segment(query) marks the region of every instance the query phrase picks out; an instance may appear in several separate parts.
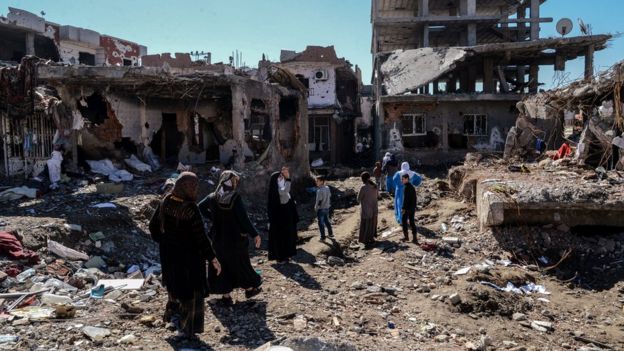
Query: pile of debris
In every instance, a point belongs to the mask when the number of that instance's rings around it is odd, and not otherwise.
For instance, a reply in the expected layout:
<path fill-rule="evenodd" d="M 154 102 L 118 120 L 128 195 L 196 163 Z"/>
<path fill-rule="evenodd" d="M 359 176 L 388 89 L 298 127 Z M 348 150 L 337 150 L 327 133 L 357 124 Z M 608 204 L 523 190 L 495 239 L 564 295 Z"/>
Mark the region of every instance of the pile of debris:
<path fill-rule="evenodd" d="M 572 160 L 582 165 L 586 164 L 595 167 L 603 167 L 607 169 L 624 169 L 624 139 L 622 135 L 624 131 L 624 99 L 621 93 L 624 83 L 624 62 L 620 62 L 590 81 L 582 80 L 573 83 L 564 88 L 548 91 L 528 97 L 517 104 L 520 115 L 515 126 L 509 132 L 505 149 L 505 158 L 510 158 L 516 155 L 537 157 L 544 153 L 546 147 L 557 149 L 560 145 L 564 144 L 557 153 L 548 154 L 556 159 L 572 156 Z"/>

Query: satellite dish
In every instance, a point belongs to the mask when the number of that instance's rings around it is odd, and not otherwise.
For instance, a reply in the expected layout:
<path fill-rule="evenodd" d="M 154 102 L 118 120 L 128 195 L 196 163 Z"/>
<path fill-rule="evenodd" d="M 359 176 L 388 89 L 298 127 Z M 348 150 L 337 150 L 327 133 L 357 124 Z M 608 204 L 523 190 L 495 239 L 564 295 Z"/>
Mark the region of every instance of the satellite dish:
<path fill-rule="evenodd" d="M 564 36 L 568 34 L 572 31 L 573 27 L 573 21 L 568 18 L 564 18 L 560 20 L 559 20 L 556 26 L 557 32 L 563 36 Z"/>

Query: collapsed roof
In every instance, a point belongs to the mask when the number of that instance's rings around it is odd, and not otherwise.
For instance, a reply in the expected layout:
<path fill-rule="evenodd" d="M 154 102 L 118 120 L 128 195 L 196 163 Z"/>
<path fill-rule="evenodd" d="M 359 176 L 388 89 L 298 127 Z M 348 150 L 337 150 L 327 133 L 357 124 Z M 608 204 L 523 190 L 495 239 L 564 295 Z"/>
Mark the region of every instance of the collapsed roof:
<path fill-rule="evenodd" d="M 587 46 L 594 46 L 596 51 L 604 49 L 611 38 L 609 34 L 578 37 L 541 39 L 532 41 L 486 44 L 471 47 L 425 48 L 406 50 L 397 50 L 389 54 L 382 54 L 378 56 L 383 62 L 381 66 L 382 84 L 386 91 L 387 95 L 401 95 L 415 90 L 438 79 L 457 68 L 463 62 L 469 65 L 471 56 L 478 59 L 484 56 L 498 58 L 511 64 L 518 64 L 538 60 L 541 64 L 554 63 L 555 56 L 559 55 L 567 60 L 571 60 L 584 55 Z"/>
<path fill-rule="evenodd" d="M 562 88 L 547 91 L 531 96 L 527 97 L 517 105 L 519 110 L 524 114 L 532 118 L 548 119 L 557 117 L 559 112 L 566 110 L 574 111 L 584 106 L 595 106 L 608 99 L 613 99 L 615 93 L 624 87 L 624 61 L 620 61 L 607 70 L 599 74 L 591 81 L 581 80 L 576 81 Z"/>

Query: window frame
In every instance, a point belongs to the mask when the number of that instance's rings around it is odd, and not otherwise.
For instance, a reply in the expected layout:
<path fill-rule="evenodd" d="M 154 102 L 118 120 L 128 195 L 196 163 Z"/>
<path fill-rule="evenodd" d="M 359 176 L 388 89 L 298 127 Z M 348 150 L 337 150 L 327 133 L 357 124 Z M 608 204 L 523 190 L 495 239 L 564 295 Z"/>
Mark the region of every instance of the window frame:
<path fill-rule="evenodd" d="M 402 121 L 403 123 L 403 118 L 407 117 L 411 117 L 412 125 L 412 133 L 409 134 L 403 133 L 403 127 L 401 130 L 401 135 L 404 136 L 426 136 L 427 134 L 426 123 L 426 114 L 424 113 L 410 113 L 408 114 L 403 114 L 402 117 Z M 421 117 L 422 119 L 422 132 L 420 133 L 416 133 L 416 117 Z"/>
<path fill-rule="evenodd" d="M 474 113 L 472 114 L 465 114 L 463 115 L 464 125 L 464 130 L 463 134 L 464 136 L 473 137 L 485 137 L 489 136 L 488 129 L 488 115 L 486 114 Z M 470 116 L 474 117 L 473 118 L 473 133 L 467 133 L 465 127 L 466 122 L 466 118 Z M 482 117 L 485 121 L 485 125 L 483 131 L 484 134 L 477 134 L 478 117 Z"/>

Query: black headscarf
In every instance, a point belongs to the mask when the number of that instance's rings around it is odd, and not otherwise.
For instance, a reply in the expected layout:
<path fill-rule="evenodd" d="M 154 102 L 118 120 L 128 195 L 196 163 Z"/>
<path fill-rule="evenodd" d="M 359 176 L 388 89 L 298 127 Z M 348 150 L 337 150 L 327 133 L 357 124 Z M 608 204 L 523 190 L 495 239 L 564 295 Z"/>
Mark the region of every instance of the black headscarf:
<path fill-rule="evenodd" d="M 278 215 L 279 211 L 280 199 L 278 188 L 278 179 L 280 175 L 280 172 L 276 172 L 271 175 L 269 183 L 268 202 L 267 207 L 269 220 L 273 220 L 274 216 Z"/>

